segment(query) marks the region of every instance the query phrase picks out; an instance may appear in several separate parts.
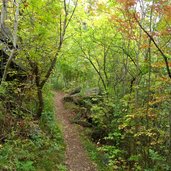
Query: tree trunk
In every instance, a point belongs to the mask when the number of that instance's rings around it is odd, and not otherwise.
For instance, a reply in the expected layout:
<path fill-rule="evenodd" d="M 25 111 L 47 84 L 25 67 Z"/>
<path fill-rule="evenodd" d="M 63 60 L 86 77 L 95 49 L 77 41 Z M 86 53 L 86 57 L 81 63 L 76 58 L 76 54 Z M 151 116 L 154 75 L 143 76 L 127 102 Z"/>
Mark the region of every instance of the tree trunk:
<path fill-rule="evenodd" d="M 43 97 L 42 88 L 38 87 L 37 90 L 38 102 L 37 115 L 37 116 L 35 117 L 40 118 L 43 111 L 44 105 Z"/>

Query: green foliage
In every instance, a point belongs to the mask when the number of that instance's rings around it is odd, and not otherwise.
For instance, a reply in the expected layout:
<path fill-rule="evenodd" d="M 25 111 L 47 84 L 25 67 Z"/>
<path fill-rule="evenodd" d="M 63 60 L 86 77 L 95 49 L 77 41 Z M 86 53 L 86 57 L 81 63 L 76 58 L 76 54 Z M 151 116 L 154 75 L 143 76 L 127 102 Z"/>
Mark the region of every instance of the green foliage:
<path fill-rule="evenodd" d="M 80 86 L 84 89 L 98 86 L 103 92 L 100 96 L 89 98 L 82 103 L 86 109 L 87 121 L 90 120 L 92 126 L 89 136 L 98 147 L 106 166 L 115 170 L 144 170 L 148 171 L 157 170 L 171 170 L 171 121 L 170 94 L 171 88 L 170 69 L 170 14 L 171 6 L 169 1 L 154 1 L 144 0 L 142 4 L 134 0 L 123 0 L 79 1 L 75 16 L 71 18 L 74 5 L 73 0 L 63 8 L 63 1 L 45 0 L 31 0 L 20 3 L 17 49 L 13 61 L 24 70 L 26 80 L 16 77 L 21 75 L 13 67 L 9 68 L 8 75 L 13 79 L 0 85 L 0 170 L 66 170 L 65 166 L 61 163 L 64 148 L 61 133 L 56 125 L 51 95 L 49 87 L 43 88 L 52 72 L 51 83 L 55 89 L 68 89 Z M 3 43 L 4 39 L 0 37 L 1 41 L 0 49 L 10 55 L 10 43 L 14 42 L 13 38 L 16 5 L 9 1 L 7 7 L 8 14 L 5 18 L 5 25 L 11 31 L 8 42 Z M 41 118 L 37 119 L 38 109 L 43 109 L 41 95 L 43 89 L 45 100 L 45 109 L 40 112 Z M 92 158 L 96 160 L 98 153 L 96 147 L 90 149 Z M 6 63 L 1 58 L 1 76 Z M 53 69 L 56 64 L 56 70 Z"/>
<path fill-rule="evenodd" d="M 169 119 L 170 117 L 170 109 L 169 105 L 170 99 L 170 78 L 167 77 L 166 63 L 163 63 L 161 51 L 166 55 L 170 70 L 169 49 L 167 42 L 170 37 L 167 24 L 171 21 L 167 19 L 170 6 L 168 2 L 163 3 L 158 1 L 154 1 L 149 4 L 149 1 L 142 1 L 147 5 L 138 7 L 138 13 L 135 9 L 138 1 L 117 0 L 119 1 L 111 1 L 87 2 L 87 9 L 83 9 L 83 5 L 79 5 L 75 17 L 72 21 L 67 34 L 71 39 L 65 42 L 65 48 L 57 65 L 56 75 L 56 87 L 68 88 L 80 86 L 84 88 L 91 87 L 98 87 L 103 90 L 106 94 L 84 100 L 82 105 L 87 108 L 87 115 L 91 120 L 92 128 L 89 134 L 92 141 L 100 146 L 99 151 L 105 155 L 111 168 L 115 170 L 169 170 L 170 148 L 171 136 L 169 130 L 171 126 Z M 160 10 L 161 5 L 166 10 Z M 155 40 L 160 50 L 155 45 Z M 153 5 L 156 7 L 154 10 Z"/>
<path fill-rule="evenodd" d="M 46 93 L 47 95 L 45 99 L 46 104 L 41 123 L 35 122 L 32 118 L 28 118 L 28 116 L 23 116 L 22 120 L 17 121 L 17 124 L 13 123 L 9 133 L 4 126 L 3 130 L 5 142 L 0 144 L 0 169 L 13 170 L 29 171 L 40 170 L 58 170 L 60 166 L 60 168 L 65 167 L 61 164 L 63 159 L 63 152 L 64 150 L 62 137 L 59 128 L 57 127 L 52 104 L 53 96 L 49 92 L 48 88 Z M 17 118 L 14 119 L 17 120 Z"/>
<path fill-rule="evenodd" d="M 105 154 L 105 153 L 100 152 L 100 150 L 98 150 L 96 144 L 93 144 L 88 138 L 85 134 L 81 134 L 81 137 L 83 144 L 85 147 L 87 151 L 89 156 L 93 162 L 97 164 L 97 167 L 99 171 L 104 171 L 109 170 L 107 171 L 112 171 L 112 169 L 109 165 L 108 167 L 108 158 Z M 86 132 L 88 133 L 88 129 Z"/>

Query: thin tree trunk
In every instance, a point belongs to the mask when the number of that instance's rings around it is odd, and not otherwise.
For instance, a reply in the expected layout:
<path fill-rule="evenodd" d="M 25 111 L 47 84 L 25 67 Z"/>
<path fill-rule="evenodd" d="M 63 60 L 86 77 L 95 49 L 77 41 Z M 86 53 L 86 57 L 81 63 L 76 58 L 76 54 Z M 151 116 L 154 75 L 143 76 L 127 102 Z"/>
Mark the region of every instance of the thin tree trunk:
<path fill-rule="evenodd" d="M 3 0 L 2 4 L 1 15 L 1 19 L 0 24 L 1 30 L 2 30 L 5 24 L 5 20 L 7 15 L 7 5 L 6 0 Z"/>
<path fill-rule="evenodd" d="M 44 103 L 42 89 L 41 87 L 37 87 L 37 93 L 38 99 L 38 103 L 37 116 L 35 117 L 40 118 L 41 117 L 44 107 Z"/>
<path fill-rule="evenodd" d="M 14 23 L 14 27 L 13 40 L 13 50 L 12 48 L 10 56 L 6 64 L 3 75 L 2 80 L 2 82 L 6 81 L 8 70 L 12 61 L 13 57 L 14 59 L 17 43 L 17 34 L 18 28 L 19 14 L 19 10 L 20 0 L 19 1 L 18 3 L 15 3 L 16 7 L 15 19 Z M 2 21 L 4 17 L 5 16 L 1 16 L 1 23 Z"/>

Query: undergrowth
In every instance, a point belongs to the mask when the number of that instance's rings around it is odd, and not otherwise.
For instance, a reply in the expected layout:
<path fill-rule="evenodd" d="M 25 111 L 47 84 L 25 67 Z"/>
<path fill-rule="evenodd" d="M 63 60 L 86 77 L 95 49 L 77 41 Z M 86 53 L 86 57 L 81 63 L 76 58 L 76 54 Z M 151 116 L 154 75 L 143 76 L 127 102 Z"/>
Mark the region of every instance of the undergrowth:
<path fill-rule="evenodd" d="M 81 140 L 85 148 L 88 153 L 88 154 L 92 161 L 96 164 L 98 171 L 112 171 L 112 169 L 108 166 L 107 159 L 105 155 L 105 154 L 99 152 L 97 146 L 97 144 L 93 143 L 87 136 L 86 134 L 88 133 L 86 133 L 88 130 L 89 129 L 85 130 L 81 133 L 83 134 L 80 134 Z"/>
<path fill-rule="evenodd" d="M 18 171 L 58 171 L 62 171 L 66 170 L 62 162 L 63 161 L 64 153 L 63 155 L 64 149 L 62 135 L 56 123 L 55 116 L 54 107 L 52 102 L 54 97 L 47 87 L 44 93 L 45 99 L 45 108 L 40 121 L 35 121 L 32 116 L 24 116 L 20 122 L 17 118 L 13 116 L 13 120 L 16 122 L 9 131 L 4 129 L 3 131 L 6 136 L 3 141 L 1 137 L 0 146 L 0 170 L 9 171 L 17 170 Z"/>

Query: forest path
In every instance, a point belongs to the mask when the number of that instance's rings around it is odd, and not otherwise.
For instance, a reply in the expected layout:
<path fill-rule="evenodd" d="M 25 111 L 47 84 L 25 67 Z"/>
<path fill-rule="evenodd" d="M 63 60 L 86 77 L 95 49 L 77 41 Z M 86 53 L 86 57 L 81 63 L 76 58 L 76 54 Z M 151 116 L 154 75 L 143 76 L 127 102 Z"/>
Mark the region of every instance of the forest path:
<path fill-rule="evenodd" d="M 94 165 L 88 157 L 88 156 L 81 142 L 79 135 L 79 131 L 74 124 L 71 124 L 70 119 L 71 111 L 68 110 L 64 108 L 64 106 L 62 100 L 64 96 L 64 93 L 60 92 L 56 92 L 58 93 L 55 93 L 55 107 L 58 121 L 62 126 L 62 130 L 64 137 L 64 141 L 66 145 L 65 162 L 66 166 L 67 166 L 69 171 L 97 171 L 96 167 Z"/>

